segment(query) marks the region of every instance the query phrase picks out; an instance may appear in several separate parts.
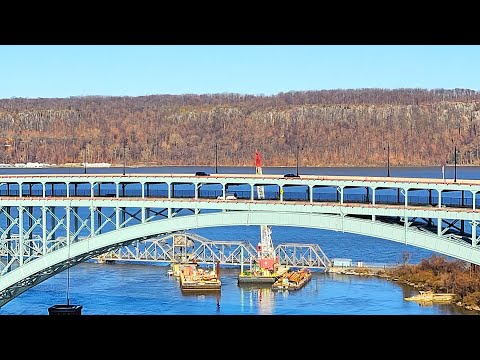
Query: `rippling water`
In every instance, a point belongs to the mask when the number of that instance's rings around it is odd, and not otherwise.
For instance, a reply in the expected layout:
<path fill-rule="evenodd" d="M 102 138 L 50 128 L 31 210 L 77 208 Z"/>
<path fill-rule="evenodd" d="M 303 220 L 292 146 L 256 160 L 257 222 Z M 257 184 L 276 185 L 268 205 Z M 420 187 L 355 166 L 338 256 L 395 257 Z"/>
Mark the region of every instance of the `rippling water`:
<path fill-rule="evenodd" d="M 82 263 L 70 270 L 70 303 L 83 305 L 82 314 L 87 315 L 239 315 L 286 315 L 290 314 L 303 315 L 345 315 L 450 314 L 468 314 L 468 312 L 451 305 L 421 306 L 413 302 L 407 302 L 403 298 L 416 292 L 409 287 L 377 278 L 370 278 L 314 272 L 312 279 L 306 286 L 297 291 L 286 291 L 274 292 L 268 287 L 245 286 L 239 287 L 236 280 L 238 269 L 221 269 L 222 288 L 220 293 L 183 295 L 180 290 L 178 278 L 166 276 L 167 266 L 149 266 L 143 265 Z M 66 302 L 66 273 L 62 273 L 29 290 L 3 307 L 1 314 L 45 315 L 49 306 Z"/>
<path fill-rule="evenodd" d="M 420 306 L 416 303 L 404 301 L 404 297 L 414 295 L 417 291 L 410 287 L 382 279 L 314 272 L 312 279 L 305 287 L 297 291 L 273 292 L 269 287 L 239 287 L 236 280 L 239 268 L 221 268 L 222 287 L 219 294 L 182 295 L 177 278 L 166 275 L 168 264 L 147 265 L 126 263 L 106 264 L 90 262 L 80 264 L 70 269 L 70 280 L 69 295 L 71 304 L 83 304 L 82 313 L 88 315 L 167 315 L 262 314 L 285 315 L 289 314 L 306 315 L 329 314 L 341 315 L 432 314 L 472 314 L 453 305 Z M 412 253 L 412 262 L 418 262 L 421 258 L 431 256 L 431 252 L 406 245 L 357 235 L 320 230 L 283 227 L 272 227 L 272 235 L 276 242 L 293 242 L 318 243 L 329 257 L 348 257 L 355 261 L 391 263 L 400 262 L 403 251 Z M 64 271 L 29 290 L 7 304 L 0 310 L 0 314 L 48 314 L 48 306 L 66 302 L 67 290 L 67 272 Z M 253 226 L 247 227 L 239 226 L 213 229 L 198 229 L 197 233 L 212 239 L 241 239 L 258 242 L 259 229 Z"/>

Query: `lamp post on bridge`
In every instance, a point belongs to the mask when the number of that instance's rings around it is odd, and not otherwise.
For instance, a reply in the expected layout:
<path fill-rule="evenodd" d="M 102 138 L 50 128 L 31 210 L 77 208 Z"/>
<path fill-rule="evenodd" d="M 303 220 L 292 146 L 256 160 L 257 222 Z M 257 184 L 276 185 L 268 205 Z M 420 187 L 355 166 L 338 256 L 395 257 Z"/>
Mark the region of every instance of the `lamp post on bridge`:
<path fill-rule="evenodd" d="M 453 138 L 452 139 L 452 143 L 454 146 L 454 182 L 457 182 L 457 151 L 456 144 Z"/>
<path fill-rule="evenodd" d="M 123 144 L 123 161 L 124 159 L 123 164 L 123 175 L 125 175 L 126 171 L 126 154 L 127 140 L 125 140 Z"/>
<path fill-rule="evenodd" d="M 301 149 L 299 145 L 297 145 L 296 154 L 296 174 L 298 177 L 299 173 L 299 150 L 303 150 L 303 146 L 302 145 Z"/>
<path fill-rule="evenodd" d="M 455 144 L 454 151 L 454 182 L 458 181 L 457 180 L 457 151 L 456 146 Z"/>
<path fill-rule="evenodd" d="M 84 174 L 87 174 L 87 144 L 85 144 L 84 149 Z"/>
<path fill-rule="evenodd" d="M 218 145 L 219 144 L 215 143 L 215 173 L 219 172 L 218 171 Z"/>
<path fill-rule="evenodd" d="M 390 177 L 390 166 L 389 159 L 390 147 L 388 142 L 387 144 L 387 148 L 384 147 L 384 151 L 386 148 L 387 152 L 387 177 Z"/>

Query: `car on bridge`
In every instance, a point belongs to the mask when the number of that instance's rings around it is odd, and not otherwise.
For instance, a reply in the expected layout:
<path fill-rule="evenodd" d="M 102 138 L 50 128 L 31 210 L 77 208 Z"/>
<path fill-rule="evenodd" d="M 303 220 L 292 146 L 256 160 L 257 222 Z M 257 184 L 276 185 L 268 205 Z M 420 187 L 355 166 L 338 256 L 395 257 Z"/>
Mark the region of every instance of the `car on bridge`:
<path fill-rule="evenodd" d="M 195 176 L 209 176 L 211 175 L 203 171 L 197 171 L 195 174 Z"/>
<path fill-rule="evenodd" d="M 296 174 L 292 173 L 288 173 L 284 175 L 284 178 L 300 178 L 300 176 Z"/>
<path fill-rule="evenodd" d="M 225 201 L 232 200 L 237 200 L 237 198 L 236 194 L 226 194 L 226 196 L 225 197 L 221 195 L 217 197 L 217 200 L 227 200 Z"/>

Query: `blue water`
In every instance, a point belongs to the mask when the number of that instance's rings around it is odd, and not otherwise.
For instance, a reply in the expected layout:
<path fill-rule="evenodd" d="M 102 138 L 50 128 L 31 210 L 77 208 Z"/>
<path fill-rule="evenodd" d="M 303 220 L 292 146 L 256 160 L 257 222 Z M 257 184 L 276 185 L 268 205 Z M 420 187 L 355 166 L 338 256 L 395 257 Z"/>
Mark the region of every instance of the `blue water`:
<path fill-rule="evenodd" d="M 326 314 L 345 315 L 472 314 L 453 305 L 420 306 L 416 303 L 404 301 L 404 297 L 417 293 L 414 288 L 382 279 L 330 274 L 314 271 L 312 280 L 301 290 L 286 292 L 273 292 L 269 287 L 239 287 L 236 280 L 239 268 L 221 268 L 222 289 L 219 295 L 182 295 L 177 278 L 166 276 L 168 264 L 144 265 L 119 263 L 115 264 L 98 264 L 94 262 L 86 262 L 71 268 L 68 275 L 69 282 L 68 295 L 72 304 L 81 304 L 85 315 L 238 315 L 242 314 L 257 315 L 285 315 L 289 314 L 308 315 Z M 337 257 L 373 263 L 400 263 L 404 252 L 411 253 L 410 263 L 418 263 L 422 258 L 431 256 L 432 252 L 395 242 L 346 233 L 330 231 L 289 227 L 272 227 L 272 236 L 275 243 L 291 242 L 318 243 L 329 258 Z M 67 291 L 67 270 L 24 292 L 1 308 L 0 315 L 46 315 L 49 306 L 66 303 Z M 194 229 L 190 231 L 211 239 L 232 240 L 247 240 L 256 245 L 259 238 L 259 228 L 253 225 L 204 229 Z M 313 169 L 306 168 L 304 173 L 323 173 L 333 171 L 339 175 L 373 175 L 382 176 L 385 169 L 355 168 L 342 169 L 334 168 Z M 419 177 L 442 176 L 438 168 L 391 168 L 391 176 Z M 457 168 L 457 178 L 480 179 L 480 167 Z M 151 169 L 128 169 L 137 172 L 173 172 L 171 168 Z M 243 168 L 221 169 L 221 172 L 249 172 Z M 10 172 L 37 172 L 39 170 L 9 169 Z M 192 168 L 175 169 L 176 172 L 192 172 Z M 65 172 L 57 169 L 42 169 L 43 172 Z M 292 172 L 284 168 L 275 168 L 281 173 Z M 105 169 L 95 169 L 101 172 L 112 172 Z M 200 170 L 212 171 L 207 166 Z"/>

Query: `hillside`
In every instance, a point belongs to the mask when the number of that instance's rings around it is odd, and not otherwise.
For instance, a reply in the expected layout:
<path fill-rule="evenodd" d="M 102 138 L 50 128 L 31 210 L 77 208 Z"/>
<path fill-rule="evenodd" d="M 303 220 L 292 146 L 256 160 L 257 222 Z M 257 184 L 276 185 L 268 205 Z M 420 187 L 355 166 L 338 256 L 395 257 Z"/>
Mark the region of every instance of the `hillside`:
<path fill-rule="evenodd" d="M 463 89 L 446 90 L 400 89 L 357 89 L 352 90 L 329 90 L 281 93 L 274 96 L 231 94 L 187 95 L 156 95 L 137 97 L 75 97 L 60 99 L 28 99 L 16 98 L 0 100 L 0 137 L 6 146 L 0 146 L 0 162 L 9 163 L 21 162 L 74 163 L 83 162 L 86 146 L 88 162 L 123 163 L 123 147 L 126 142 L 127 161 L 129 165 L 175 165 L 214 164 L 215 144 L 218 143 L 218 165 L 253 165 L 254 149 L 261 151 L 266 166 L 294 166 L 296 162 L 296 148 L 300 146 L 299 157 L 300 166 L 385 166 L 387 157 L 386 146 L 390 145 L 390 166 L 410 166 L 452 164 L 455 144 L 458 150 L 457 164 L 480 164 L 480 140 L 476 133 L 480 131 L 480 92 Z"/>

